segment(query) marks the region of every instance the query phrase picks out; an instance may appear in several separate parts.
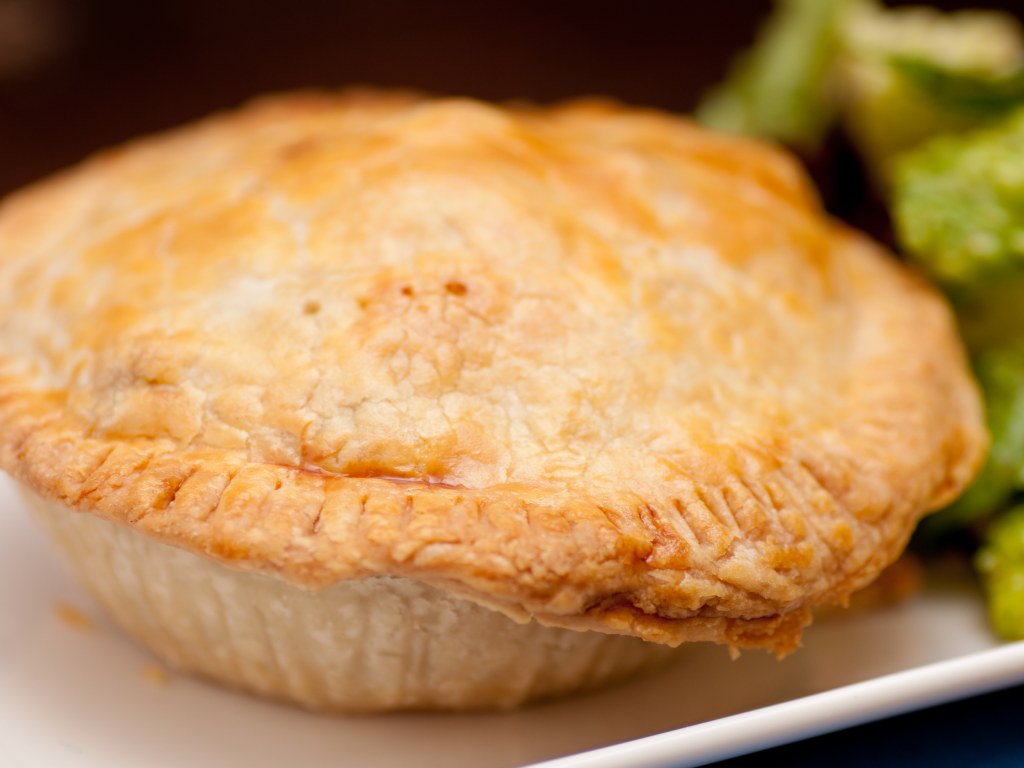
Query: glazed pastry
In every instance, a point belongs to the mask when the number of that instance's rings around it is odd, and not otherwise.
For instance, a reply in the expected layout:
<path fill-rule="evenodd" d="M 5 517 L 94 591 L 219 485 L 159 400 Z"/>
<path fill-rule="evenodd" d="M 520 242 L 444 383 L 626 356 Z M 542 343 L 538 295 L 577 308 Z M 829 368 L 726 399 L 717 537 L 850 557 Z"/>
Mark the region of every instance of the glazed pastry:
<path fill-rule="evenodd" d="M 18 479 L 85 583 L 121 624 L 170 662 L 235 685 L 317 707 L 344 709 L 505 706 L 626 675 L 688 640 L 790 652 L 816 605 L 843 602 L 898 557 L 919 517 L 952 499 L 976 473 L 985 443 L 980 407 L 948 309 L 934 291 L 874 244 L 825 217 L 797 164 L 774 147 L 706 132 L 679 118 L 594 101 L 536 110 L 395 94 L 285 95 L 118 149 L 10 197 L 0 209 L 0 465 Z"/>

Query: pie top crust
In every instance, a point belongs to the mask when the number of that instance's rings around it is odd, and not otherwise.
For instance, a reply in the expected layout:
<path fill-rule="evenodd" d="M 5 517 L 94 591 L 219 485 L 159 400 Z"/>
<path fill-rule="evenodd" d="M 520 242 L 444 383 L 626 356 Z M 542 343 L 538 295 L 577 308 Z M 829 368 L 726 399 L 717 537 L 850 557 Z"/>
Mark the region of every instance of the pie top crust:
<path fill-rule="evenodd" d="M 870 242 L 824 217 L 799 167 L 778 149 L 708 133 L 681 119 L 590 100 L 546 109 L 352 92 L 280 96 L 109 152 L 7 199 L 0 207 L 0 465 L 38 493 L 213 558 L 311 587 L 381 574 L 418 578 L 517 617 L 674 643 L 700 639 L 788 652 L 816 603 L 841 602 L 898 556 L 919 516 L 957 495 L 976 471 L 986 445 L 979 404 L 947 307 L 926 284 Z"/>

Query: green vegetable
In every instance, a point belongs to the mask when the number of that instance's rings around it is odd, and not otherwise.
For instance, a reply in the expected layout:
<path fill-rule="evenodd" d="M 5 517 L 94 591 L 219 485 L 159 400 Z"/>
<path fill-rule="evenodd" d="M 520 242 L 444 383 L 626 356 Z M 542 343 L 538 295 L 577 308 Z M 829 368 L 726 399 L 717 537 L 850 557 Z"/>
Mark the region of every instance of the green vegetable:
<path fill-rule="evenodd" d="M 919 6 L 888 8 L 874 0 L 856 0 L 841 20 L 844 54 L 864 59 L 885 60 L 898 57 L 920 61 L 950 72 L 971 73 L 980 76 L 998 76 L 1015 72 L 1024 62 L 1021 28 L 1013 16 L 996 11 L 976 10 L 945 12 L 934 8 Z"/>
<path fill-rule="evenodd" d="M 1024 269 L 1024 110 L 995 126 L 967 134 L 941 137 L 906 155 L 896 164 L 892 194 L 892 210 L 898 238 L 905 251 L 941 282 L 954 288 L 1004 279 Z"/>
<path fill-rule="evenodd" d="M 896 57 L 891 62 L 893 67 L 920 93 L 924 94 L 938 108 L 958 113 L 978 122 L 999 117 L 1024 103 L 1024 68 L 1017 68 L 1008 74 L 990 74 L 942 68 L 933 62 L 907 57 Z"/>
<path fill-rule="evenodd" d="M 992 11 L 943 12 L 927 8 L 887 9 L 872 0 L 779 0 L 753 46 L 738 58 L 724 83 L 708 94 L 697 110 L 697 117 L 712 128 L 778 140 L 804 150 L 813 150 L 839 117 L 871 169 L 884 182 L 890 159 L 897 153 L 939 133 L 964 130 L 1013 108 L 1024 100 L 1024 37 L 1014 17 Z"/>
<path fill-rule="evenodd" d="M 828 77 L 837 50 L 836 21 L 852 0 L 778 0 L 776 9 L 759 34 L 754 46 L 737 59 L 726 82 L 709 94 L 697 110 L 697 118 L 711 127 L 724 131 L 762 136 L 802 147 L 813 147 L 819 142 L 834 118 L 834 107 L 828 96 Z"/>
<path fill-rule="evenodd" d="M 891 200 L 897 236 L 903 250 L 948 289 L 969 346 L 975 355 L 975 369 L 984 392 L 992 443 L 988 463 L 967 493 L 947 509 L 921 524 L 925 538 L 979 521 L 999 509 L 1024 488 L 1024 108 L 1006 120 L 980 130 L 937 138 L 902 156 L 895 164 Z"/>
<path fill-rule="evenodd" d="M 1024 42 L 1018 22 L 1009 15 L 988 11 L 965 11 L 950 13 L 919 7 L 888 9 L 866 0 L 851 5 L 841 22 L 842 50 L 835 63 L 835 79 L 844 123 L 869 167 L 883 184 L 887 181 L 889 160 L 897 154 L 935 135 L 969 129 L 1017 105 L 1024 94 Z"/>
<path fill-rule="evenodd" d="M 1008 639 L 1024 639 L 1024 506 L 1019 506 L 1002 515 L 989 530 L 986 543 L 978 552 L 975 562 L 982 579 L 988 598 L 989 612 L 993 626 L 999 634 Z"/>

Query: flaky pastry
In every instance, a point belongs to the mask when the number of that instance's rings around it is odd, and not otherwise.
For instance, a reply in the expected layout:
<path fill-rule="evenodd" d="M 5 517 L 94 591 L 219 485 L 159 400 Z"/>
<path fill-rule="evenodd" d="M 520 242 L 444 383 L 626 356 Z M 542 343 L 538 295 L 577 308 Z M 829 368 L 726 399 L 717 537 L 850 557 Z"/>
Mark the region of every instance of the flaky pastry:
<path fill-rule="evenodd" d="M 592 100 L 540 110 L 397 94 L 285 95 L 108 152 L 9 198 L 0 209 L 0 464 L 38 497 L 228 566 L 314 591 L 344 582 L 398 579 L 524 622 L 632 636 L 663 644 L 700 640 L 786 652 L 795 648 L 813 605 L 842 602 L 898 557 L 919 517 L 954 497 L 974 475 L 985 445 L 979 402 L 946 305 L 924 282 L 867 239 L 826 218 L 797 164 L 773 147 L 707 132 L 681 119 Z"/>

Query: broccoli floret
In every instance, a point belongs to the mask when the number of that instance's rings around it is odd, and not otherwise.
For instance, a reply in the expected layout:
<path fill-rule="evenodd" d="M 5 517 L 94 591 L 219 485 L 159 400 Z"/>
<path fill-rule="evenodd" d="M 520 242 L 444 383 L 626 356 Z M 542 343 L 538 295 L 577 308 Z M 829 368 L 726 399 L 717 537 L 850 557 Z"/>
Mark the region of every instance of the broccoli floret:
<path fill-rule="evenodd" d="M 1024 66 L 1006 75 L 988 74 L 942 68 L 930 61 L 906 57 L 896 57 L 892 63 L 902 77 L 911 83 L 918 92 L 925 95 L 936 108 L 944 110 L 951 116 L 958 115 L 973 121 L 982 121 L 1000 117 L 1024 103 Z"/>
<path fill-rule="evenodd" d="M 1018 506 L 1000 517 L 988 532 L 985 545 L 978 552 L 975 561 L 987 594 L 989 612 L 994 629 L 1006 639 L 1024 639 L 1024 506 Z"/>
<path fill-rule="evenodd" d="M 1024 488 L 1024 108 L 1003 122 L 964 134 L 939 137 L 902 156 L 895 164 L 891 202 L 897 236 L 904 252 L 948 288 L 965 338 L 975 357 L 975 369 L 984 392 L 992 446 L 987 464 L 968 492 L 950 507 L 922 523 L 922 534 L 932 535 L 975 522 L 996 511 Z"/>
<path fill-rule="evenodd" d="M 904 250 L 934 276 L 949 287 L 971 286 L 1008 278 L 1024 268 L 1024 114 L 1024 109 L 998 125 L 966 134 L 940 137 L 905 155 L 895 164 L 892 210 L 898 238 Z"/>
<path fill-rule="evenodd" d="M 945 70 L 991 76 L 1005 75 L 1016 71 L 1024 62 L 1020 27 L 1013 17 L 996 11 L 968 10 L 950 13 L 927 7 L 886 8 L 872 0 L 859 0 L 849 6 L 841 21 L 844 54 L 880 61 L 896 56 L 921 60 Z"/>
<path fill-rule="evenodd" d="M 806 148 L 815 147 L 834 119 L 834 107 L 828 95 L 828 78 L 837 48 L 837 19 L 852 0 L 778 0 L 775 11 L 760 32 L 754 46 L 738 58 L 725 82 L 709 94 L 697 109 L 697 119 L 718 130 L 762 136 Z"/>
<path fill-rule="evenodd" d="M 852 3 L 841 20 L 841 51 L 836 60 L 836 82 L 844 123 L 878 181 L 887 182 L 889 160 L 897 153 L 935 135 L 969 129 L 1021 103 L 1024 92 L 1024 44 L 1019 24 L 1010 15 L 989 11 L 966 11 L 947 13 L 928 8 L 886 9 L 868 0 Z"/>
<path fill-rule="evenodd" d="M 942 12 L 926 8 L 888 9 L 871 0 L 779 0 L 752 48 L 739 57 L 725 83 L 712 91 L 697 109 L 697 117 L 712 128 L 778 140 L 805 150 L 813 150 L 839 116 L 878 179 L 885 180 L 887 163 L 894 154 L 938 133 L 967 129 L 1008 110 L 1024 101 L 1024 39 L 1019 24 L 1009 15 L 988 11 Z"/>

